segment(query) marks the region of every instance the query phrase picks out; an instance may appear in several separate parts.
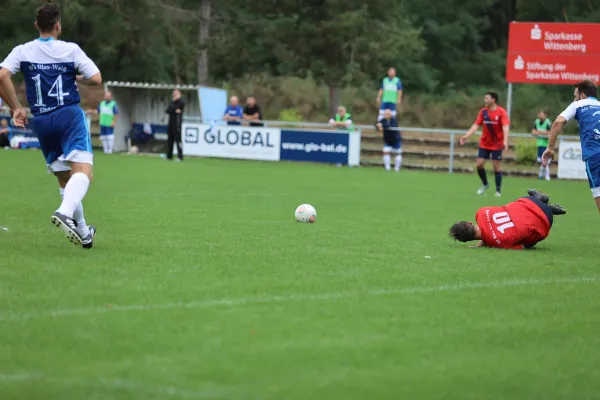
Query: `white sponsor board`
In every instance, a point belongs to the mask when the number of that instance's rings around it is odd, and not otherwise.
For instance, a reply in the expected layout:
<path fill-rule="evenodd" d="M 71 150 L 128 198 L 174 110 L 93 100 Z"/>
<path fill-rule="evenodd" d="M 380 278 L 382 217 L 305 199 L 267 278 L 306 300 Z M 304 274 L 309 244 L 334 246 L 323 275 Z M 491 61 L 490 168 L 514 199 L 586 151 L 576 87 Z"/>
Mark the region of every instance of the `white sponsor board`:
<path fill-rule="evenodd" d="M 568 141 L 564 140 L 559 143 L 558 162 L 558 178 L 563 179 L 587 179 L 586 168 L 585 164 L 582 160 L 582 149 L 579 141 Z"/>
<path fill-rule="evenodd" d="M 184 155 L 228 158 L 261 160 L 280 161 L 280 146 L 281 136 L 280 129 L 225 125 L 215 125 L 184 123 L 182 127 L 182 138 Z"/>

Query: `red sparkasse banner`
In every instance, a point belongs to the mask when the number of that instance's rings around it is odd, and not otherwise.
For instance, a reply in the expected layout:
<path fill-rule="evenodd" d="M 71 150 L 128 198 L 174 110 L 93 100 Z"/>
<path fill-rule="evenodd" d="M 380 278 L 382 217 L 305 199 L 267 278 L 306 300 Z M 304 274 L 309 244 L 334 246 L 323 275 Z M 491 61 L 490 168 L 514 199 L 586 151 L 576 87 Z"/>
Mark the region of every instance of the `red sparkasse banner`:
<path fill-rule="evenodd" d="M 600 54 L 584 56 L 579 55 L 515 53 L 507 55 L 506 81 L 512 83 L 539 83 L 562 84 L 574 84 L 586 78 L 591 79 L 598 84 L 600 83 Z"/>
<path fill-rule="evenodd" d="M 508 52 L 513 53 L 517 52 L 522 53 L 560 53 L 585 55 L 600 54 L 600 24 L 588 23 L 546 23 L 524 22 L 512 22 L 509 27 L 509 33 Z"/>

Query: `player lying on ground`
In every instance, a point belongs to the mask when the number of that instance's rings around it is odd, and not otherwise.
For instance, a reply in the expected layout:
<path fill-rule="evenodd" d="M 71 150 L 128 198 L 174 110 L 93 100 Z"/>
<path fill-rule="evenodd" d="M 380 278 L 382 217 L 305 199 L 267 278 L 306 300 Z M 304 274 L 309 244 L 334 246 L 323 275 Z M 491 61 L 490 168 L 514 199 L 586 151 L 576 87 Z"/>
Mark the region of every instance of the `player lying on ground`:
<path fill-rule="evenodd" d="M 548 204 L 549 196 L 535 189 L 528 189 L 529 196 L 521 198 L 504 206 L 490 206 L 479 209 L 476 214 L 476 225 L 466 221 L 456 222 L 450 229 L 450 236 L 459 241 L 464 242 L 475 240 L 480 240 L 476 247 L 482 246 L 507 249 L 520 250 L 530 248 L 547 237 L 553 222 L 553 215 L 567 214 L 564 208 L 556 204 Z"/>

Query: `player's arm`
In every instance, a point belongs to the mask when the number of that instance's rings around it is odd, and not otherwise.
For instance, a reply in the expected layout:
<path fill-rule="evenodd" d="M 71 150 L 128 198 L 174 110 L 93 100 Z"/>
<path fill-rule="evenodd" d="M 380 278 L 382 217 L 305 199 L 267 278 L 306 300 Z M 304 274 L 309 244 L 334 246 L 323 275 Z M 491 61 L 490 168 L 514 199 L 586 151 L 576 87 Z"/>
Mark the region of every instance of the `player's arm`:
<path fill-rule="evenodd" d="M 378 106 L 379 105 L 381 104 L 381 100 L 383 93 L 383 87 L 381 87 L 378 92 L 376 100 Z"/>
<path fill-rule="evenodd" d="M 102 79 L 100 71 L 93 61 L 87 56 L 79 46 L 74 45 L 75 66 L 77 70 L 81 74 L 76 76 L 76 82 L 83 85 L 90 86 L 97 86 L 102 84 Z"/>
<path fill-rule="evenodd" d="M 245 107 L 243 111 L 243 119 L 245 120 L 249 120 L 253 119 L 251 115 L 246 113 L 248 112 L 248 109 L 246 107 Z"/>
<path fill-rule="evenodd" d="M 0 98 L 4 103 L 8 104 L 8 102 L 5 95 L 4 94 L 4 93 L 0 87 Z M 1 101 L 0 104 L 1 106 Z"/>
<path fill-rule="evenodd" d="M 486 247 L 482 240 L 480 240 L 476 245 L 470 246 L 469 247 L 469 248 L 473 248 Z"/>
<path fill-rule="evenodd" d="M 185 107 L 185 103 L 182 98 L 181 100 L 180 98 L 179 103 L 177 109 L 174 111 L 178 114 L 182 114 Z"/>
<path fill-rule="evenodd" d="M 12 81 L 12 77 L 13 73 L 6 68 L 2 68 L 0 71 L 0 89 L 4 95 L 3 100 L 8 104 L 10 109 L 14 111 L 13 116 L 15 125 L 23 128 L 27 120 L 27 116 L 26 112 L 22 107 L 18 99 L 15 88 Z"/>
<path fill-rule="evenodd" d="M 114 128 L 118 119 L 119 115 L 118 107 L 115 105 L 113 109 L 113 120 L 112 127 Z"/>
<path fill-rule="evenodd" d="M 534 123 L 533 127 L 531 131 L 531 133 L 533 136 L 537 136 L 539 133 L 540 132 L 536 129 L 537 127 L 538 126 Z"/>
<path fill-rule="evenodd" d="M 20 127 L 23 127 L 27 121 L 27 116 L 25 111 L 18 100 L 14 86 L 11 79 L 13 75 L 19 72 L 22 59 L 21 46 L 16 46 L 11 52 L 5 60 L 0 65 L 0 91 L 3 101 L 9 106 L 16 125 Z"/>
<path fill-rule="evenodd" d="M 474 123 L 471 127 L 466 133 L 460 140 L 460 144 L 462 145 L 466 144 L 465 143 L 468 139 L 471 136 L 479 129 L 481 125 L 477 123 Z"/>
<path fill-rule="evenodd" d="M 399 80 L 398 84 L 398 88 L 397 86 L 398 92 L 397 101 L 397 105 L 400 105 L 402 101 L 403 93 L 403 87 L 401 82 Z"/>
<path fill-rule="evenodd" d="M 508 151 L 509 145 L 509 141 L 510 125 L 508 124 L 502 126 L 504 137 L 504 151 Z"/>
<path fill-rule="evenodd" d="M 102 73 L 98 72 L 93 75 L 88 78 L 87 78 L 83 75 L 77 75 L 76 80 L 78 84 L 80 84 L 88 86 L 97 86 L 102 84 L 102 79 L 101 74 Z"/>

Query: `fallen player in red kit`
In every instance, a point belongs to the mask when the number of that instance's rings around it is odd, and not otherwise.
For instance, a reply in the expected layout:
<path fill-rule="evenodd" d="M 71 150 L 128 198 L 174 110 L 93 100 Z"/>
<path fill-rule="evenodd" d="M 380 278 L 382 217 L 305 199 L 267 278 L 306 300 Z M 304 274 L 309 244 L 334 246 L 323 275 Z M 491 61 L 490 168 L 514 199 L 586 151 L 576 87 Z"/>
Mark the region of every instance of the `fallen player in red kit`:
<path fill-rule="evenodd" d="M 548 204 L 549 196 L 535 189 L 528 189 L 529 196 L 521 198 L 504 206 L 490 206 L 479 209 L 476 214 L 476 225 L 466 221 L 456 222 L 450 229 L 450 236 L 459 241 L 464 242 L 475 240 L 480 240 L 476 247 L 482 246 L 507 249 L 521 250 L 525 248 L 531 248 L 548 236 L 553 222 L 553 216 L 566 214 L 564 208 L 556 204 Z"/>

